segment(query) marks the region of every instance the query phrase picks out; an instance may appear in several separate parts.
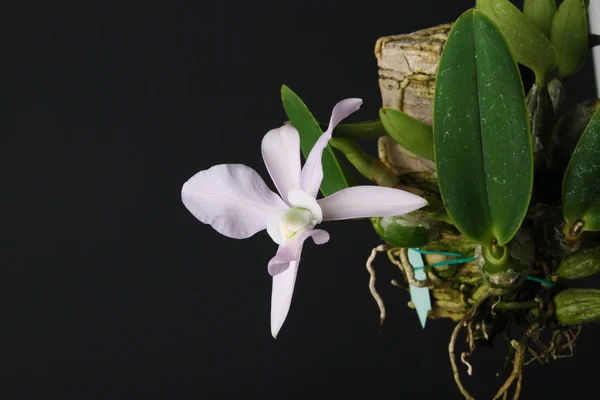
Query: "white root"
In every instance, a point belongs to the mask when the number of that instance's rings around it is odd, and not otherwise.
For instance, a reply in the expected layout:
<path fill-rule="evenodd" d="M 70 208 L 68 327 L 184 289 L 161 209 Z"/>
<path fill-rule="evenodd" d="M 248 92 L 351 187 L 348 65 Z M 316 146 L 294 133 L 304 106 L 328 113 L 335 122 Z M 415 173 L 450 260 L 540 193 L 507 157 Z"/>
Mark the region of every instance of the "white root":
<path fill-rule="evenodd" d="M 380 326 L 382 325 L 386 317 L 386 312 L 384 303 L 381 297 L 377 291 L 375 285 L 376 279 L 376 275 L 375 271 L 372 266 L 372 264 L 378 252 L 383 252 L 387 251 L 389 247 L 386 245 L 380 245 L 372 249 L 371 253 L 366 263 L 366 267 L 370 275 L 369 285 L 369 289 L 380 310 Z"/>

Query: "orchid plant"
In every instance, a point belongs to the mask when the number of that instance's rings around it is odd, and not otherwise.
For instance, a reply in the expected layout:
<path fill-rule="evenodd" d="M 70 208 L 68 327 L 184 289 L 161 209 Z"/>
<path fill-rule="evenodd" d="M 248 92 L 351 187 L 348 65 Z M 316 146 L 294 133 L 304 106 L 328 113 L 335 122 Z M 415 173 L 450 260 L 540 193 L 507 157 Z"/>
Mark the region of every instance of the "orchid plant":
<path fill-rule="evenodd" d="M 340 123 L 362 105 L 359 99 L 345 99 L 335 106 L 328 124 L 319 124 L 299 97 L 287 87 L 282 88 L 282 101 L 290 123 L 268 132 L 262 140 L 262 157 L 279 194 L 273 193 L 254 170 L 244 165 L 218 165 L 196 173 L 182 188 L 182 202 L 195 217 L 227 237 L 242 239 L 264 230 L 280 248 L 267 265 L 273 280 L 271 307 L 271 333 L 276 337 L 289 311 L 303 244 L 310 236 L 317 245 L 329 241 L 328 233 L 315 227 L 323 221 L 369 217 L 383 244 L 373 249 L 366 266 L 370 274 L 369 288 L 380 309 L 381 323 L 385 318 L 385 304 L 377 292 L 372 262 L 377 252 L 386 252 L 401 278 L 392 284 L 413 293 L 414 288 L 425 289 L 432 308 L 424 311 L 429 318 L 448 318 L 458 323 L 450 338 L 449 355 L 458 388 L 467 400 L 473 398 L 461 381 L 455 358 L 456 337 L 466 327 L 469 349 L 459 357 L 471 375 L 472 367 L 467 360 L 479 343 L 491 344 L 498 335 L 506 337 L 510 343 L 503 374 L 509 376 L 493 399 L 507 398 L 509 388 L 516 382 L 515 399 L 520 396 L 523 366 L 535 360 L 543 364 L 573 354 L 574 344 L 584 324 L 600 321 L 600 289 L 567 289 L 566 282 L 600 273 L 600 124 L 600 99 L 590 99 L 566 108 L 567 78 L 579 71 L 585 61 L 589 47 L 600 41 L 587 31 L 587 1 L 563 0 L 558 9 L 555 0 L 525 0 L 521 11 L 508 0 L 477 0 L 477 8 L 466 11 L 451 25 L 444 25 L 405 35 L 381 38 L 376 46 L 384 104 L 378 119 L 352 124 Z M 357 186 L 340 152 L 358 172 L 377 186 Z M 378 140 L 378 157 L 371 156 L 356 140 Z M 534 83 L 526 85 L 517 63 L 533 71 Z M 511 326 L 523 326 L 525 331 L 518 341 L 512 339 Z M 543 344 L 540 339 L 542 331 L 551 331 L 551 341 Z M 300 149 L 307 160 L 301 169 Z M 325 197 L 317 199 L 319 188 Z"/>
<path fill-rule="evenodd" d="M 255 170 L 242 164 L 221 164 L 199 172 L 187 181 L 182 187 L 182 201 L 189 211 L 200 221 L 211 226 L 218 232 L 230 238 L 245 239 L 264 229 L 279 247 L 276 254 L 268 263 L 268 271 L 273 277 L 271 304 L 271 333 L 275 339 L 286 318 L 290 307 L 303 245 L 310 236 L 317 245 L 329 242 L 329 233 L 315 226 L 324 221 L 369 217 L 379 217 L 394 216 L 411 212 L 424 206 L 428 203 L 421 197 L 402 190 L 375 186 L 357 186 L 347 188 L 321 199 L 316 199 L 323 177 L 322 154 L 332 136 L 332 132 L 337 124 L 359 108 L 362 103 L 361 99 L 346 99 L 336 104 L 332 112 L 328 128 L 316 142 L 302 168 L 300 160 L 300 137 L 296 128 L 286 125 L 269 131 L 263 138 L 261 149 L 264 162 L 279 195 L 271 191 Z"/>

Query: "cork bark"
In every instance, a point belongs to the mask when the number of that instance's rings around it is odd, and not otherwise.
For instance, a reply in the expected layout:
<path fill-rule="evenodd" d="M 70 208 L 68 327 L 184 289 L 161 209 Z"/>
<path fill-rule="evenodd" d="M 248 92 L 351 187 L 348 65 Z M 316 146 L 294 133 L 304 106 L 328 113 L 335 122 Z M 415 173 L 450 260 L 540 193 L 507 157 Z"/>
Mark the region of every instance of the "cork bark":
<path fill-rule="evenodd" d="M 432 121 L 432 112 L 435 83 L 435 78 L 439 61 L 443 47 L 447 40 L 451 24 L 446 24 L 407 34 L 383 37 L 376 42 L 375 53 L 379 69 L 379 82 L 383 106 L 401 110 L 419 120 L 431 125 Z"/>
<path fill-rule="evenodd" d="M 379 83 L 382 99 L 382 106 L 400 110 L 424 123 L 431 125 L 433 117 L 433 101 L 435 89 L 435 79 L 441 54 L 451 28 L 452 24 L 446 24 L 406 34 L 383 37 L 376 42 L 375 53 L 378 65 Z M 418 180 L 436 181 L 435 166 L 433 162 L 408 153 L 403 149 L 389 136 L 379 138 L 378 144 L 380 160 L 398 175 L 402 176 L 418 174 Z"/>

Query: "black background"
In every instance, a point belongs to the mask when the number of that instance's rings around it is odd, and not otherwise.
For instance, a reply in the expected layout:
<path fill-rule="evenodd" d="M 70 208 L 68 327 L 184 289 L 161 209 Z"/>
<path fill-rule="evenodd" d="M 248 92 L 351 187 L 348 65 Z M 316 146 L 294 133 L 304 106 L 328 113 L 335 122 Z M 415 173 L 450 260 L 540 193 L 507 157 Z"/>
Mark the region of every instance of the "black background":
<path fill-rule="evenodd" d="M 406 307 L 408 296 L 387 283 L 398 275 L 392 266 L 380 259 L 378 285 L 388 307 L 388 320 L 379 332 L 377 307 L 370 296 L 364 261 L 378 241 L 367 221 L 330 223 L 325 226 L 333 239 L 325 246 L 306 245 L 291 310 L 277 341 L 269 335 L 270 278 L 265 265 L 277 248 L 264 232 L 244 241 L 229 240 L 199 222 L 181 205 L 180 186 L 197 171 L 221 163 L 245 163 L 269 180 L 259 152 L 262 135 L 286 120 L 279 96 L 282 83 L 296 91 L 319 119 L 326 120 L 335 102 L 347 97 L 362 97 L 365 105 L 350 120 L 374 119 L 381 103 L 373 47 L 378 37 L 450 22 L 472 5 L 472 1 L 376 1 L 358 2 L 146 2 L 130 7 L 120 3 L 94 2 L 39 4 L 19 2 L 16 19 L 4 15 L 17 46 L 12 72 L 5 75 L 9 111 L 8 129 L 2 133 L 3 231 L 0 283 L 1 398 L 25 399 L 55 396 L 109 399 L 143 397 L 212 399 L 279 398 L 459 398 L 446 353 L 452 322 L 431 320 L 423 331 L 414 312 Z M 546 367 L 535 365 L 525 369 L 523 398 L 557 399 L 594 390 L 597 385 L 598 327 L 585 328 L 575 356 Z M 494 376 L 501 369 L 505 347 L 500 340 L 495 350 L 480 348 L 473 358 L 475 373 L 464 381 L 477 398 L 490 398 L 503 381 Z M 595 96 L 590 59 L 583 72 L 570 81 L 572 98 L 580 100 Z"/>

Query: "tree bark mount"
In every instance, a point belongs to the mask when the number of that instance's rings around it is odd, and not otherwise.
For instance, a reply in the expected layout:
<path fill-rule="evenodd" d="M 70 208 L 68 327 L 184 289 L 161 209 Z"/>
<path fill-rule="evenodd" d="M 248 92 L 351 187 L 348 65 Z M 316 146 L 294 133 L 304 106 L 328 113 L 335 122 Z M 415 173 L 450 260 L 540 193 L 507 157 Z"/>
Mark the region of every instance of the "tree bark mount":
<path fill-rule="evenodd" d="M 379 82 L 382 98 L 382 106 L 398 109 L 427 124 L 432 125 L 433 109 L 433 101 L 437 69 L 443 47 L 448 39 L 448 35 L 452 24 L 446 24 L 406 34 L 382 37 L 376 42 L 375 51 L 378 67 Z"/>

